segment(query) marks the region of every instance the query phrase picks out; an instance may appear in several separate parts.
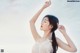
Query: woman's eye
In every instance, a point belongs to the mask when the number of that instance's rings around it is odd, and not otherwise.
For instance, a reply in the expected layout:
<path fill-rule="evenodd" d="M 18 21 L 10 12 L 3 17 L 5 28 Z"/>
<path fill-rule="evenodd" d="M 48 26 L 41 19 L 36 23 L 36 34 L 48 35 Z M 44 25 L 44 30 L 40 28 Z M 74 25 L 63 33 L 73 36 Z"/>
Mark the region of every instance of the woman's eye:
<path fill-rule="evenodd" d="M 46 21 L 43 22 L 46 23 Z"/>

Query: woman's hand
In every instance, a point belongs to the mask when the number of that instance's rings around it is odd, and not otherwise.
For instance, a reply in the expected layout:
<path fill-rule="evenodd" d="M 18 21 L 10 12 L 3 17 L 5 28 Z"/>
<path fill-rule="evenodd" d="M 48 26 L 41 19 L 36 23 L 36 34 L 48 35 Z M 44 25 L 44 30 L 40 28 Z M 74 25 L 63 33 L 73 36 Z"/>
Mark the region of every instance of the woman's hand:
<path fill-rule="evenodd" d="M 46 1 L 43 7 L 44 8 L 46 8 L 50 6 L 51 4 L 51 0 L 47 0 L 49 1 Z"/>
<path fill-rule="evenodd" d="M 64 26 L 62 25 L 58 25 L 58 28 L 61 33 L 66 33 L 66 30 Z"/>

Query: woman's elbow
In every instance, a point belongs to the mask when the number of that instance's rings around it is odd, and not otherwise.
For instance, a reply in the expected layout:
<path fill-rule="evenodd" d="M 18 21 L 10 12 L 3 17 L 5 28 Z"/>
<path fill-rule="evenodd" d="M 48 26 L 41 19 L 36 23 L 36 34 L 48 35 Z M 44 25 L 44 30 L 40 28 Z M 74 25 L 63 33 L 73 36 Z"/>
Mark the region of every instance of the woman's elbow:
<path fill-rule="evenodd" d="M 77 52 L 77 48 L 75 48 L 70 51 L 72 52 Z"/>
<path fill-rule="evenodd" d="M 73 51 L 73 52 L 77 52 L 77 48 L 76 47 Z"/>

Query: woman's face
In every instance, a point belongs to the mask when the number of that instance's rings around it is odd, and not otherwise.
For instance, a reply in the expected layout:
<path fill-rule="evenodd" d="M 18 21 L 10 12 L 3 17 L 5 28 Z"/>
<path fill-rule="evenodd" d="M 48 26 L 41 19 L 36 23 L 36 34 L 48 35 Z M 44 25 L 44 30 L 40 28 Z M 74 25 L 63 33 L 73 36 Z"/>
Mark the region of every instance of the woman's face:
<path fill-rule="evenodd" d="M 41 28 L 40 29 L 44 31 L 47 31 L 52 29 L 52 26 L 51 26 L 47 17 L 43 18 L 43 19 L 41 23 Z"/>

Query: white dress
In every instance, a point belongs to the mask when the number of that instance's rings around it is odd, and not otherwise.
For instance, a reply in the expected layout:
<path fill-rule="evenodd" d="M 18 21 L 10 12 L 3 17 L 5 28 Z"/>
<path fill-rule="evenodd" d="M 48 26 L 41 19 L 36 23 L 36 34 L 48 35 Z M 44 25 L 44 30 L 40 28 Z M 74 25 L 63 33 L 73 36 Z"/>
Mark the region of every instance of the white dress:
<path fill-rule="evenodd" d="M 52 53 L 53 51 L 52 43 L 50 42 L 52 42 L 51 38 L 51 34 L 50 37 L 46 39 L 44 38 L 40 39 L 40 41 L 35 43 L 35 44 L 32 49 L 32 53 Z"/>

